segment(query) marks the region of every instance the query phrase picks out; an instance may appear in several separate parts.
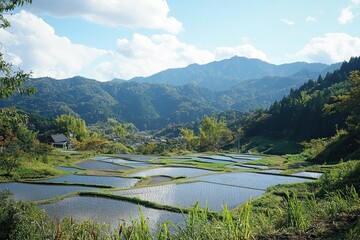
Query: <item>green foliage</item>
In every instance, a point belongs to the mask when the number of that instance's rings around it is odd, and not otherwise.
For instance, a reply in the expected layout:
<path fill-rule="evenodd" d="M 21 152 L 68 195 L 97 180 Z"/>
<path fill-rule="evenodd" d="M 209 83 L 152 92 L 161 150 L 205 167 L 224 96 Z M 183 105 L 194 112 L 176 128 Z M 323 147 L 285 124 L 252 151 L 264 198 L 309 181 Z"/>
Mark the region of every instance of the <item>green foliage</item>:
<path fill-rule="evenodd" d="M 52 232 L 51 225 L 48 225 L 47 218 L 44 212 L 39 211 L 32 203 L 20 202 L 16 202 L 12 197 L 9 192 L 4 191 L 0 191 L 0 239 L 8 240 L 19 239 L 17 240 L 28 239 L 43 239 L 52 238 Z"/>
<path fill-rule="evenodd" d="M 356 58 L 351 58 L 349 62 L 344 62 L 339 70 L 327 74 L 325 78 L 320 78 L 316 81 L 311 80 L 306 83 L 296 90 L 291 90 L 289 94 L 280 101 L 273 103 L 268 111 L 250 115 L 247 120 L 242 120 L 246 123 L 244 127 L 245 136 L 250 137 L 260 135 L 271 136 L 277 138 L 282 138 L 300 141 L 309 140 L 315 138 L 321 138 L 333 136 L 337 129 L 342 129 L 346 126 L 345 122 L 352 122 L 353 125 L 359 122 L 356 116 L 358 109 L 358 87 L 358 81 L 359 77 L 356 73 L 352 74 L 349 81 L 350 72 L 354 70 L 359 70 L 360 57 Z M 337 105 L 342 107 L 344 111 L 331 114 L 323 114 L 323 110 L 325 106 L 332 105 L 334 101 L 334 96 L 342 96 L 343 104 Z M 354 99 L 351 101 L 346 101 L 346 99 Z M 350 113 L 351 118 L 347 118 Z M 351 88 L 352 90 L 348 93 Z"/>
<path fill-rule="evenodd" d="M 202 125 L 201 125 L 199 129 L 200 135 L 200 148 L 205 151 L 210 150 L 216 150 L 220 149 L 221 146 L 227 142 L 232 139 L 232 133 L 226 126 L 226 124 L 224 120 L 219 120 L 214 117 L 212 117 L 204 116 Z"/>
<path fill-rule="evenodd" d="M 32 148 L 35 142 L 37 133 L 32 131 L 27 128 L 27 116 L 18 112 L 18 110 L 14 108 L 5 108 L 0 110 L 1 113 L 0 118 L 0 168 L 5 171 L 6 175 L 10 176 L 15 169 L 20 166 L 20 162 L 21 158 L 24 154 L 32 151 Z"/>
<path fill-rule="evenodd" d="M 336 102 L 329 104 L 325 104 L 324 108 L 327 113 L 333 113 L 337 111 L 349 113 L 349 115 L 347 118 L 347 122 L 349 130 L 353 131 L 360 130 L 360 106 L 359 102 L 360 96 L 360 71 L 352 71 L 350 74 L 351 89 L 347 92 L 341 95 L 334 96 L 333 99 Z"/>
<path fill-rule="evenodd" d="M 183 139 L 186 141 L 187 147 L 186 145 L 187 150 L 191 151 L 197 149 L 197 148 L 199 145 L 199 137 L 195 136 L 194 131 L 186 128 L 181 128 L 180 131 L 181 134 Z"/>
<path fill-rule="evenodd" d="M 3 57 L 3 53 L 0 52 L 0 98 L 8 98 L 16 92 L 23 94 L 31 94 L 35 93 L 35 88 L 26 88 L 21 86 L 30 78 L 30 73 L 26 73 L 21 70 L 15 71 L 11 63 L 6 62 Z M 0 30 L 6 28 L 10 26 L 10 22 L 5 18 L 3 14 L 13 11 L 16 7 L 24 5 L 26 3 L 31 3 L 33 0 L 2 0 L 0 3 Z"/>
<path fill-rule="evenodd" d="M 297 196 L 295 195 L 297 194 L 287 192 L 286 194 L 286 198 L 285 215 L 285 227 L 288 227 L 293 228 L 297 230 L 303 231 L 310 225 L 305 217 L 305 213 L 307 210 L 302 202 L 299 201 Z"/>
<path fill-rule="evenodd" d="M 84 139 L 88 136 L 88 132 L 87 130 L 85 121 L 83 119 L 74 117 L 70 115 L 66 115 L 64 114 L 60 116 L 59 116 L 55 119 L 55 123 L 57 127 L 59 132 L 66 134 L 68 136 L 73 135 L 76 139 L 80 141 Z"/>

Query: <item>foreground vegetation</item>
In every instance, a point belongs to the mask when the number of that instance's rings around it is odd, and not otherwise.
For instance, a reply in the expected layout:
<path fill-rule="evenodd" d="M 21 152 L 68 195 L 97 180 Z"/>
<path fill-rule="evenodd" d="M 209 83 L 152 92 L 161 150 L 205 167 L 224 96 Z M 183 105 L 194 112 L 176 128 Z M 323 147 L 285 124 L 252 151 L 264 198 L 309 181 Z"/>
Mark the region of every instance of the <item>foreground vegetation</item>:
<path fill-rule="evenodd" d="M 1 191 L 0 212 L 0 239 L 306 239 L 310 238 L 327 239 L 358 239 L 360 235 L 360 200 L 359 196 L 360 186 L 360 161 L 349 161 L 344 163 L 340 163 L 335 166 L 318 181 L 293 185 L 283 185 L 269 188 L 265 195 L 257 199 L 250 201 L 231 211 L 225 207 L 222 213 L 218 214 L 206 209 L 200 209 L 197 203 L 184 214 L 185 226 L 177 226 L 170 223 L 161 223 L 156 231 L 150 228 L 144 215 L 128 224 L 120 222 L 118 228 L 112 229 L 108 226 L 95 223 L 90 220 L 83 222 L 78 222 L 71 218 L 67 218 L 60 221 L 54 221 L 49 218 L 32 203 L 26 202 L 15 202 L 9 194 Z"/>

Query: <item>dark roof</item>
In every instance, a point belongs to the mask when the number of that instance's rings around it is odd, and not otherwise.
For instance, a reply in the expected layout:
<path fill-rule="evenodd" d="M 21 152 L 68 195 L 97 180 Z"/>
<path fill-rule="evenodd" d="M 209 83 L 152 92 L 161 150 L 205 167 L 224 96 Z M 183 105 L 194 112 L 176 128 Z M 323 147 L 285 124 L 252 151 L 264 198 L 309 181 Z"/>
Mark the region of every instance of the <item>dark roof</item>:
<path fill-rule="evenodd" d="M 56 143 L 67 142 L 69 141 L 67 137 L 63 134 L 51 134 L 51 136 L 52 140 Z"/>

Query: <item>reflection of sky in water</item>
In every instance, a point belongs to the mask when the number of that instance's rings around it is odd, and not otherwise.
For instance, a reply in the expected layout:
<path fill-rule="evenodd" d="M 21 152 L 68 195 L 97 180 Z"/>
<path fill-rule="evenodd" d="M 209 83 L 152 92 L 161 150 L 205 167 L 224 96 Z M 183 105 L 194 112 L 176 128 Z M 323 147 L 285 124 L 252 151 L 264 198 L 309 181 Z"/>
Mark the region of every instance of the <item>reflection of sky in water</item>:
<path fill-rule="evenodd" d="M 82 191 L 99 190 L 99 188 L 88 187 L 74 186 L 47 185 L 36 184 L 14 183 L 5 183 L 0 185 L 0 189 L 7 189 L 13 193 L 16 200 L 28 200 L 35 201 L 49 199 L 62 195 L 74 192 Z"/>
<path fill-rule="evenodd" d="M 191 176 L 205 174 L 214 173 L 214 171 L 192 168 L 172 167 L 164 167 L 160 168 L 156 168 L 147 170 L 132 174 L 129 176 L 143 177 L 159 175 L 163 175 L 175 177 L 182 176 Z"/>
<path fill-rule="evenodd" d="M 267 169 L 268 167 L 269 166 L 262 165 L 258 165 L 246 164 L 242 164 L 242 166 L 253 168 L 260 169 Z"/>
<path fill-rule="evenodd" d="M 321 177 L 323 174 L 324 173 L 316 172 L 301 172 L 292 174 L 290 175 L 294 176 L 298 176 L 307 177 L 316 178 L 316 179 Z"/>
<path fill-rule="evenodd" d="M 137 161 L 148 161 L 157 159 L 157 157 L 156 156 L 146 155 L 141 155 L 125 154 L 118 154 L 117 156 L 121 158 L 131 159 Z"/>
<path fill-rule="evenodd" d="M 133 186 L 138 180 L 136 179 L 126 178 L 107 176 L 100 176 L 78 175 L 67 175 L 65 176 L 43 180 L 38 181 L 41 182 L 47 182 L 64 183 L 62 182 L 76 183 L 95 184 L 113 186 L 120 188 L 124 188 Z"/>
<path fill-rule="evenodd" d="M 63 171 L 74 172 L 83 171 L 80 169 L 75 168 L 71 167 L 67 167 L 60 166 L 56 167 L 56 168 Z"/>
<path fill-rule="evenodd" d="M 105 162 L 100 161 L 96 161 L 92 160 L 94 161 L 88 161 L 82 162 L 77 164 L 78 167 L 83 168 L 89 170 L 126 170 L 130 169 L 130 167 L 117 165 Z"/>
<path fill-rule="evenodd" d="M 203 157 L 195 159 L 198 161 L 212 163 L 218 163 L 227 164 L 231 164 L 235 162 L 232 162 L 224 160 L 215 159 Z"/>
<path fill-rule="evenodd" d="M 207 181 L 222 184 L 227 184 L 235 186 L 252 188 L 265 190 L 267 188 L 274 185 L 288 183 L 294 183 L 310 181 L 302 178 L 291 177 L 276 175 L 260 174 L 248 172 L 240 172 L 236 173 L 216 174 L 215 175 L 201 176 L 193 179 L 198 180 Z"/>
<path fill-rule="evenodd" d="M 148 187 L 137 189 L 117 191 L 111 192 L 114 194 L 125 195 L 134 197 L 138 197 L 141 199 L 167 205 L 176 206 L 189 207 L 198 201 L 199 201 L 201 207 L 205 207 L 207 202 L 209 208 L 212 210 L 221 211 L 223 206 L 227 203 L 230 209 L 250 199 L 250 197 L 258 197 L 262 195 L 264 191 L 215 184 L 202 182 L 193 182 L 195 183 L 179 184 L 172 184 L 160 186 Z"/>
<path fill-rule="evenodd" d="M 38 206 L 40 209 L 44 209 L 48 215 L 54 218 L 59 218 L 61 219 L 67 216 L 72 216 L 77 220 L 86 220 L 90 219 L 96 222 L 110 224 L 113 228 L 117 227 L 120 220 L 124 220 L 128 225 L 132 219 L 139 219 L 140 215 L 138 205 L 132 203 L 109 199 L 93 197 L 70 197 L 57 202 Z M 165 221 L 171 221 L 178 224 L 184 223 L 184 218 L 182 214 L 148 208 L 141 206 L 141 210 L 144 216 L 148 219 L 148 223 L 152 229 L 156 229 L 157 225 Z"/>
<path fill-rule="evenodd" d="M 263 170 L 260 172 L 269 173 L 278 174 L 282 172 L 284 170 L 274 169 L 266 169 L 268 170 Z"/>
<path fill-rule="evenodd" d="M 145 168 L 149 166 L 154 166 L 156 165 L 144 162 L 134 161 L 122 159 L 116 158 L 111 158 L 103 160 L 103 162 L 118 164 L 120 164 L 130 166 L 136 168 Z"/>

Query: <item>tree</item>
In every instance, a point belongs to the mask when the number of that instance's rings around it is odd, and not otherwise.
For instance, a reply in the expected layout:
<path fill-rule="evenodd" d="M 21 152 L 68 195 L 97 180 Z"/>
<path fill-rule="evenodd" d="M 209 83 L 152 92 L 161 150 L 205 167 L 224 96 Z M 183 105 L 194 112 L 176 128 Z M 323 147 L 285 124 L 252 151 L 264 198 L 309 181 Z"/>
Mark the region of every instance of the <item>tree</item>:
<path fill-rule="evenodd" d="M 181 134 L 183 139 L 186 141 L 187 145 L 187 149 L 190 150 L 194 150 L 198 145 L 199 141 L 199 137 L 195 136 L 194 131 L 186 128 L 181 128 L 180 131 Z"/>
<path fill-rule="evenodd" d="M 200 131 L 200 146 L 202 150 L 218 150 L 221 146 L 224 143 L 228 141 L 232 138 L 232 133 L 226 126 L 226 124 L 224 120 L 220 120 L 216 119 L 218 118 L 205 116 L 203 119 L 203 122 L 199 129 Z"/>
<path fill-rule="evenodd" d="M 80 141 L 84 139 L 88 136 L 88 132 L 86 127 L 86 123 L 83 119 L 74 117 L 70 115 L 62 114 L 64 115 L 58 116 L 55 120 L 55 124 L 60 132 L 61 132 L 69 136 L 72 134 L 76 139 Z"/>
<path fill-rule="evenodd" d="M 23 83 L 27 81 L 32 73 L 26 73 L 20 69 L 16 71 L 13 68 L 12 64 L 5 61 L 3 57 L 4 54 L 0 52 L 0 98 L 9 98 L 13 93 L 17 92 L 21 94 L 31 94 L 35 92 L 35 88 L 28 88 L 22 87 Z M 3 13 L 8 13 L 15 9 L 17 6 L 21 6 L 27 3 L 31 3 L 33 0 L 0 0 L 0 30 L 6 28 L 10 26 L 10 22 L 4 17 Z"/>
<path fill-rule="evenodd" d="M 12 108 L 4 108 L 0 110 L 0 168 L 4 170 L 6 174 L 10 176 L 13 170 L 19 166 L 21 157 L 24 153 L 32 150 L 34 142 L 35 142 L 37 133 L 32 131 L 27 128 L 27 116 L 23 114 L 19 113 L 18 109 Z"/>
<path fill-rule="evenodd" d="M 0 168 L 4 170 L 7 176 L 11 176 L 12 171 L 18 167 L 20 166 L 20 157 L 23 153 L 23 152 L 20 147 L 18 142 L 15 139 L 1 146 L 0 151 Z"/>
<path fill-rule="evenodd" d="M 352 71 L 350 74 L 350 79 L 351 87 L 350 91 L 338 96 L 333 97 L 334 103 L 330 104 L 326 104 L 324 107 L 324 111 L 329 114 L 339 111 L 340 112 L 348 112 L 347 122 L 349 130 L 360 130 L 360 101 L 359 103 L 360 95 L 360 71 Z"/>
<path fill-rule="evenodd" d="M 125 126 L 121 124 L 116 124 L 118 125 L 114 126 L 113 131 L 115 132 L 116 136 L 120 138 L 120 139 L 124 139 L 129 133 L 125 127 Z"/>

